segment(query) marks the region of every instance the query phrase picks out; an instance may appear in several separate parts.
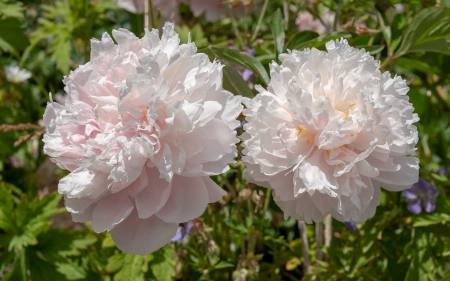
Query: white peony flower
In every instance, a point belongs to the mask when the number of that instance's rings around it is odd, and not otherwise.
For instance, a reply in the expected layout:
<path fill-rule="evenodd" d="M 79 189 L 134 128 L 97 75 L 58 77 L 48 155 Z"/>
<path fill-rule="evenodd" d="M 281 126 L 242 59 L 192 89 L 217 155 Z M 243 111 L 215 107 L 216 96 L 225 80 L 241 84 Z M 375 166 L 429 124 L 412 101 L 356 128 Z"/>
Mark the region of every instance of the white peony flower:
<path fill-rule="evenodd" d="M 33 76 L 32 75 L 29 71 L 20 68 L 17 66 L 13 65 L 9 65 L 5 67 L 5 73 L 6 79 L 12 83 L 18 84 L 22 83 L 26 81 Z"/>
<path fill-rule="evenodd" d="M 215 62 L 211 63 L 205 54 L 197 54 L 194 42 L 180 45 L 173 24 L 165 23 L 161 40 L 156 29 L 139 39 L 127 30 L 121 29 L 112 31 L 116 44 L 106 32 L 100 41 L 93 39 L 91 43 L 91 61 L 72 72 L 64 80 L 69 99 L 63 105 L 53 102 L 47 105 L 44 120 L 47 132 L 44 137 L 44 150 L 58 166 L 72 172 L 60 181 L 58 189 L 65 196 L 66 206 L 75 221 L 80 222 L 92 221 L 93 229 L 98 232 L 110 231 L 117 247 L 126 252 L 143 255 L 155 251 L 170 241 L 177 231 L 179 223 L 186 222 L 202 215 L 208 203 L 215 202 L 226 193 L 208 177 L 226 172 L 237 154 L 235 145 L 238 141 L 234 130 L 239 124 L 236 118 L 242 110 L 241 99 L 222 89 L 222 64 Z"/>
<path fill-rule="evenodd" d="M 378 70 L 379 62 L 363 50 L 350 47 L 346 40 L 327 42 L 327 52 L 316 50 L 295 51 L 280 55 L 281 65 L 271 64 L 271 81 L 267 90 L 258 87 L 259 94 L 253 100 L 246 100 L 244 114 L 248 122 L 244 127 L 246 131 L 242 136 L 248 179 L 260 185 L 273 188 L 275 201 L 284 210 L 286 218 L 290 216 L 309 223 L 322 221 L 328 213 L 340 221 L 363 221 L 373 216 L 380 199 L 380 186 L 391 191 L 405 190 L 418 181 L 418 159 L 407 156 L 415 151 L 418 135 L 413 123 L 419 120 L 406 94 L 409 89 L 400 77 L 391 78 L 388 72 L 382 73 Z"/>

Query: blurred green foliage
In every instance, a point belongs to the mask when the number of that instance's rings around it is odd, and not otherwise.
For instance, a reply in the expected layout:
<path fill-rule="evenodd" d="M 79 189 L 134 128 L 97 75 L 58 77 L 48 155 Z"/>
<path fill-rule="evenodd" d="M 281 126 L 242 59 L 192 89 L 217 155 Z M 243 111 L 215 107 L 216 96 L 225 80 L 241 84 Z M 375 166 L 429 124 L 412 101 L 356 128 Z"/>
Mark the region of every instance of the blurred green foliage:
<path fill-rule="evenodd" d="M 88 224 L 73 223 L 57 190 L 57 181 L 67 173 L 55 166 L 42 152 L 41 130 L 38 125 L 0 131 L 0 280 L 159 280 L 450 280 L 450 179 L 448 174 L 437 173 L 437 169 L 450 166 L 450 79 L 447 71 L 450 64 L 450 0 L 411 1 L 399 4 L 392 0 L 349 0 L 331 1 L 270 0 L 266 11 L 235 20 L 225 17 L 213 23 L 194 17 L 185 6 L 181 7 L 183 22 L 176 28 L 182 42 L 194 41 L 202 52 L 227 64 L 224 69 L 224 87 L 236 94 L 251 97 L 255 94 L 254 84 L 267 85 L 269 79 L 268 64 L 288 49 L 316 48 L 323 49 L 328 40 L 344 37 L 355 47 L 364 48 L 382 62 L 381 67 L 406 79 L 410 88 L 409 97 L 421 119 L 418 125 L 420 139 L 416 154 L 421 163 L 420 176 L 440 188 L 436 211 L 413 216 L 406 209 L 407 201 L 398 193 L 383 193 L 376 215 L 352 232 L 338 221 L 332 221 L 332 245 L 322 248 L 325 259 L 316 260 L 317 243 L 314 226 L 308 226 L 312 272 L 305 275 L 301 240 L 295 219 L 286 220 L 271 198 L 270 191 L 248 183 L 243 178 L 244 165 L 238 160 L 226 174 L 213 179 L 229 193 L 220 202 L 210 205 L 202 217 L 195 220 L 187 240 L 175 242 L 152 254 L 143 257 L 123 253 L 116 248 L 109 234 L 92 232 Z M 40 124 L 49 93 L 63 95 L 62 77 L 89 60 L 90 39 L 116 28 L 128 28 L 140 37 L 143 33 L 143 16 L 132 14 L 120 9 L 110 0 L 56 0 L 16 1 L 0 0 L 0 125 Z M 312 31 L 298 31 L 295 20 L 300 11 L 308 11 L 318 18 L 325 10 L 337 14 L 332 29 L 320 35 Z M 4 66 L 15 64 L 30 71 L 32 76 L 27 83 L 17 84 L 7 81 Z M 238 65 L 253 71 L 256 78 L 248 84 L 231 65 Z M 255 57 L 228 47 L 233 44 L 243 50 L 256 49 Z"/>

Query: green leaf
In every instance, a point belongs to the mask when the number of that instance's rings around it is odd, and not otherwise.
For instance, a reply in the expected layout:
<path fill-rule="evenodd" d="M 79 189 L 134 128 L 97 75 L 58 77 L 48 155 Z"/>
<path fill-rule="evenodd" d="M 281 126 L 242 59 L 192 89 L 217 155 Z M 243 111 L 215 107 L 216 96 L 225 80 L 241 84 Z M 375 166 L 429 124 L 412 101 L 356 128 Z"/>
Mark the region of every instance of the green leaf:
<path fill-rule="evenodd" d="M 56 270 L 67 278 L 67 280 L 75 280 L 80 279 L 85 280 L 86 276 L 86 272 L 83 267 L 73 263 L 57 263 Z"/>
<path fill-rule="evenodd" d="M 152 255 L 156 258 L 150 264 L 151 271 L 158 281 L 172 281 L 175 274 L 175 261 L 173 257 L 174 253 L 174 249 L 173 244 L 170 246 L 166 246 L 161 249 L 157 252 Z"/>
<path fill-rule="evenodd" d="M 144 276 L 148 269 L 146 258 L 142 256 L 136 255 L 130 255 L 121 253 L 112 257 L 108 260 L 107 271 L 115 271 L 120 268 L 114 276 L 113 281 L 124 281 L 129 280 L 144 281 Z"/>
<path fill-rule="evenodd" d="M 191 28 L 190 29 L 187 25 L 179 26 L 175 26 L 175 30 L 179 35 L 180 39 L 180 43 L 186 44 L 188 41 L 190 35 L 191 41 L 195 43 L 197 47 L 201 47 L 206 46 L 208 45 L 208 41 L 205 37 L 204 33 L 200 24 L 196 24 Z"/>
<path fill-rule="evenodd" d="M 294 50 L 297 49 L 299 48 L 297 47 L 306 42 L 316 38 L 319 37 L 319 33 L 318 35 L 317 33 L 312 31 L 306 30 L 307 31 L 303 31 L 296 34 L 291 38 L 286 47 L 286 49 L 290 50 Z"/>
<path fill-rule="evenodd" d="M 397 57 L 409 52 L 425 51 L 449 53 L 450 43 L 447 39 L 450 39 L 450 32 L 449 34 L 450 25 L 448 16 L 450 15 L 450 8 L 440 7 L 432 7 L 421 10 L 414 18 L 406 30 L 399 48 L 394 55 Z"/>
<path fill-rule="evenodd" d="M 222 261 L 219 262 L 213 266 L 212 270 L 218 270 L 230 268 L 235 268 L 235 265 L 233 264 L 222 260 Z"/>
<path fill-rule="evenodd" d="M 311 40 L 305 42 L 297 46 L 297 49 L 301 50 L 302 49 L 307 48 L 311 48 L 324 49 L 327 42 L 343 38 L 347 39 L 351 38 L 351 34 L 346 32 L 333 32 L 333 33 L 320 36 Z"/>
<path fill-rule="evenodd" d="M 248 69 L 252 71 L 262 82 L 263 86 L 267 86 L 269 82 L 269 77 L 263 65 L 255 58 L 248 54 L 244 52 L 240 52 L 236 50 L 230 48 L 226 48 L 215 46 L 211 47 L 213 52 L 220 57 L 232 63 L 239 65 Z"/>
<path fill-rule="evenodd" d="M 284 23 L 282 14 L 280 10 L 279 9 L 273 14 L 272 19 L 272 24 L 271 26 L 275 44 L 275 50 L 277 59 L 279 54 L 283 53 L 284 49 L 285 38 Z"/>
<path fill-rule="evenodd" d="M 5 18 L 0 20 L 0 49 L 6 52 L 14 52 L 19 51 L 25 49 L 29 45 L 29 41 L 25 34 L 25 30 L 22 26 L 22 24 L 20 20 L 16 18 Z"/>
<path fill-rule="evenodd" d="M 385 46 L 379 45 L 375 45 L 367 46 L 369 45 L 364 45 L 362 46 L 354 46 L 355 48 L 364 49 L 372 55 L 378 54 L 380 52 L 385 48 Z"/>
<path fill-rule="evenodd" d="M 42 259 L 34 252 L 33 251 L 31 255 L 30 253 L 29 266 L 31 280 L 38 280 L 36 281 L 43 280 L 49 280 L 50 276 L 52 281 L 53 280 L 63 281 L 67 280 L 64 275 L 60 273 L 56 270 L 56 266 L 47 262 Z"/>
<path fill-rule="evenodd" d="M 1 13 L 0 16 L 4 18 L 10 17 L 17 18 L 23 18 L 23 5 L 21 2 L 13 1 L 15 2 L 9 1 L 0 1 L 0 9 Z"/>
<path fill-rule="evenodd" d="M 228 91 L 229 91 L 235 95 L 240 95 L 244 97 L 253 98 L 254 96 L 252 91 L 251 91 L 247 82 L 245 82 L 241 75 L 232 67 L 228 65 L 225 65 L 223 69 L 223 88 Z"/>
<path fill-rule="evenodd" d="M 16 232 L 15 219 L 13 215 L 14 211 L 14 201 L 13 196 L 9 190 L 11 185 L 5 184 L 0 184 L 0 228 L 8 232 L 12 232 L 12 233 Z"/>
<path fill-rule="evenodd" d="M 8 248 L 8 252 L 13 250 L 17 251 L 21 251 L 26 247 L 30 245 L 36 245 L 38 242 L 36 238 L 32 233 L 27 232 L 20 235 L 14 236 L 11 240 Z"/>

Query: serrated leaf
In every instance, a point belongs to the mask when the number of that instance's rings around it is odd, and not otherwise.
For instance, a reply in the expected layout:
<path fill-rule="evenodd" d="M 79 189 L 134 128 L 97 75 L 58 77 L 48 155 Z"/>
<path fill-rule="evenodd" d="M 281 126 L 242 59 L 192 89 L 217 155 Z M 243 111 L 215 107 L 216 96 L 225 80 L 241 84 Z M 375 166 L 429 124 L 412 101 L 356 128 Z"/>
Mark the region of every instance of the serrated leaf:
<path fill-rule="evenodd" d="M 146 262 L 145 257 L 137 255 L 130 255 L 126 254 L 123 256 L 122 265 L 119 271 L 115 274 L 113 280 L 116 281 L 125 281 L 129 280 L 144 281 L 144 276 L 147 271 Z M 116 266 L 117 268 L 118 264 L 114 265 L 110 265 L 110 268 Z M 114 262 L 120 262 L 118 260 Z"/>
<path fill-rule="evenodd" d="M 0 16 L 4 18 L 10 17 L 17 18 L 23 18 L 23 4 L 20 2 L 14 2 L 10 1 L 4 2 L 6 1 L 0 1 L 0 9 L 1 13 Z"/>
<path fill-rule="evenodd" d="M 85 279 L 87 274 L 83 267 L 79 265 L 73 264 L 75 263 L 57 263 L 56 265 L 56 269 L 57 271 L 65 276 L 67 280 L 77 280 L 81 279 L 83 280 Z"/>
<path fill-rule="evenodd" d="M 157 252 L 153 254 L 155 258 L 150 264 L 150 267 L 153 274 L 158 281 L 171 281 L 175 275 L 175 261 L 173 257 L 174 251 L 173 245 L 171 246 L 166 246 L 161 249 Z"/>
<path fill-rule="evenodd" d="M 231 48 L 226 48 L 215 46 L 210 47 L 215 54 L 229 62 L 239 65 L 252 71 L 262 82 L 263 86 L 267 86 L 269 82 L 269 77 L 263 65 L 255 58 L 248 54 L 244 52 L 240 52 Z"/>
<path fill-rule="evenodd" d="M 251 91 L 247 82 L 245 82 L 241 75 L 232 67 L 228 65 L 225 65 L 223 69 L 223 88 L 228 91 L 236 95 L 240 95 L 244 97 L 253 98 L 254 96 L 252 91 Z"/>
<path fill-rule="evenodd" d="M 8 251 L 21 251 L 26 247 L 30 245 L 36 245 L 38 242 L 36 238 L 32 233 L 27 232 L 20 235 L 17 235 L 12 238 L 10 242 L 8 247 Z"/>

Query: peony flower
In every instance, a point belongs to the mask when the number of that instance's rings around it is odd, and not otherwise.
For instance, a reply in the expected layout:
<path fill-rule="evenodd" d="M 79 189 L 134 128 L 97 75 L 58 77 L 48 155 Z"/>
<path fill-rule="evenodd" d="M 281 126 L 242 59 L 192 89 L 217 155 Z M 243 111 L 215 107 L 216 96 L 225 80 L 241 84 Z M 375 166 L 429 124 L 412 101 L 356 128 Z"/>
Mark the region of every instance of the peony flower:
<path fill-rule="evenodd" d="M 5 67 L 5 73 L 6 79 L 10 82 L 15 84 L 19 84 L 25 82 L 30 78 L 32 77 L 31 73 L 28 71 L 24 69 L 19 68 L 18 66 L 13 65 L 9 65 Z"/>
<path fill-rule="evenodd" d="M 326 33 L 327 31 L 331 31 L 333 28 L 335 18 L 335 14 L 326 9 L 321 15 L 322 22 L 318 19 L 314 19 L 314 17 L 309 11 L 300 12 L 297 17 L 295 22 L 296 22 L 299 31 L 310 30 L 315 32 L 321 35 Z"/>
<path fill-rule="evenodd" d="M 379 71 L 379 63 L 365 51 L 350 47 L 345 39 L 326 43 L 327 52 L 316 50 L 294 51 L 280 55 L 281 65 L 274 63 L 270 65 L 271 80 L 267 90 L 257 85 L 258 95 L 251 100 L 246 99 L 244 114 L 248 123 L 243 126 L 246 131 L 242 136 L 248 181 L 274 189 L 274 200 L 284 212 L 286 218 L 290 216 L 309 223 L 322 221 L 327 214 L 343 222 L 359 222 L 373 216 L 380 199 L 380 187 L 392 191 L 402 191 L 418 181 L 418 159 L 406 156 L 414 152 L 418 137 L 417 130 L 413 123 L 419 120 L 406 94 L 408 90 L 404 80 Z"/>
<path fill-rule="evenodd" d="M 222 89 L 222 65 L 217 62 L 211 63 L 206 54 L 197 54 L 195 43 L 181 44 L 172 24 L 166 22 L 161 40 L 156 29 L 139 39 L 126 29 L 112 30 L 117 46 L 108 34 L 104 33 L 101 41 L 93 39 L 91 43 L 91 61 L 72 72 L 63 81 L 69 98 L 64 105 L 52 102 L 47 105 L 44 120 L 47 132 L 44 137 L 44 150 L 60 168 L 69 170 L 70 174 L 60 180 L 58 191 L 64 195 L 67 208 L 76 222 L 92 221 L 92 227 L 96 232 L 110 231 L 118 248 L 128 253 L 144 255 L 159 249 L 174 237 L 180 224 L 200 216 L 208 204 L 220 198 L 226 193 L 208 177 L 223 173 L 229 169 L 228 164 L 233 162 L 237 152 L 235 145 L 238 141 L 234 130 L 239 124 L 237 117 L 242 109 L 241 98 Z"/>
<path fill-rule="evenodd" d="M 435 199 L 439 194 L 439 191 L 436 186 L 430 184 L 423 179 L 421 179 L 416 183 L 409 189 L 403 190 L 402 195 L 406 198 L 410 200 L 407 207 L 410 212 L 414 214 L 421 214 L 423 205 L 425 212 L 430 213 L 435 210 L 436 206 Z"/>

